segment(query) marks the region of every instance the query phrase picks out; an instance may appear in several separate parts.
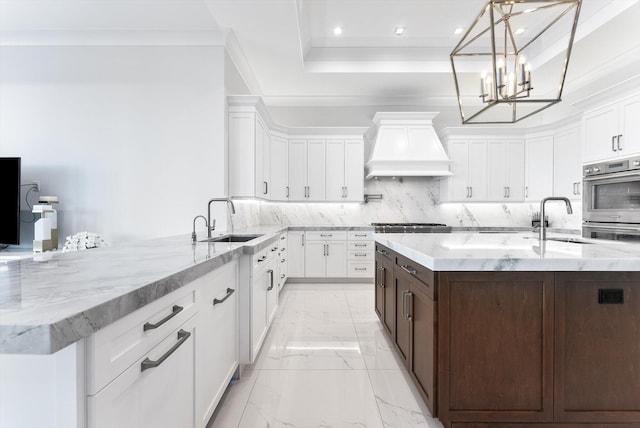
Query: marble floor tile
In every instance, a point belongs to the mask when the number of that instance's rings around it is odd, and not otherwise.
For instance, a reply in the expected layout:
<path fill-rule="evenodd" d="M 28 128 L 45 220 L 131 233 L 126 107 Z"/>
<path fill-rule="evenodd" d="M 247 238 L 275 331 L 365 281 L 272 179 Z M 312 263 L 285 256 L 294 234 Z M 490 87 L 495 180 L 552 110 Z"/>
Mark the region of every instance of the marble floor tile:
<path fill-rule="evenodd" d="M 429 412 L 412 384 L 407 373 L 399 370 L 379 370 L 368 372 L 385 428 L 442 428 L 442 424 L 437 420 L 431 417 Z"/>
<path fill-rule="evenodd" d="M 320 427 L 345 428 L 349 427 L 384 428 L 368 375 L 366 371 L 268 371 L 261 371 L 257 379 L 238 428 L 263 428 Z"/>

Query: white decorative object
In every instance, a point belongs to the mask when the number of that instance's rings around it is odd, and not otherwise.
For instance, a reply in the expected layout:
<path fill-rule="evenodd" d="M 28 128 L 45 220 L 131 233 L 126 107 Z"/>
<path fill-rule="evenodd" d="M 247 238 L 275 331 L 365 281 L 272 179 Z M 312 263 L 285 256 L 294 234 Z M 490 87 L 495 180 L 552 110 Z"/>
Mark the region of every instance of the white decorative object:
<path fill-rule="evenodd" d="M 110 245 L 102 239 L 100 235 L 90 232 L 84 231 L 76 234 L 72 236 L 67 236 L 66 241 L 62 250 L 63 253 L 107 246 Z"/>

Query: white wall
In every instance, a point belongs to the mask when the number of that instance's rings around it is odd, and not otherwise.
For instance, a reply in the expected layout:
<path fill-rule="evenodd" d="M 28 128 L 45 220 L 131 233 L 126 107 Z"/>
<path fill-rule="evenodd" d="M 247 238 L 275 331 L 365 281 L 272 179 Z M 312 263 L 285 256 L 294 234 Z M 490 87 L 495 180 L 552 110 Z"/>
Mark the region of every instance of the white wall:
<path fill-rule="evenodd" d="M 59 233 L 61 237 L 84 230 L 100 233 L 113 243 L 190 232 L 193 216 L 205 213 L 208 197 L 225 195 L 226 183 L 224 69 L 224 47 L 151 47 L 0 47 L 0 156 L 22 156 L 23 182 L 35 179 L 41 182 L 41 195 L 58 195 L 60 216 Z M 22 245 L 29 245 L 31 225 L 24 225 Z"/>

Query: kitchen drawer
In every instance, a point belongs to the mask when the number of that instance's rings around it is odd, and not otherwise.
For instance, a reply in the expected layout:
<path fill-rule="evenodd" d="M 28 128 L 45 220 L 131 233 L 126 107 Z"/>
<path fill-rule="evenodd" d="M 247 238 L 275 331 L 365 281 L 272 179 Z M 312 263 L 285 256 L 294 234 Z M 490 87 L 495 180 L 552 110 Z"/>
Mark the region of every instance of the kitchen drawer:
<path fill-rule="evenodd" d="M 397 261 L 395 267 L 396 271 L 404 271 L 417 279 L 425 286 L 423 290 L 431 299 L 435 300 L 435 277 L 434 272 L 425 267 L 420 265 L 409 259 L 401 255 L 397 255 Z"/>
<path fill-rule="evenodd" d="M 388 248 L 380 244 L 375 244 L 375 252 L 376 256 L 380 256 L 395 264 L 395 256 L 397 254 Z"/>
<path fill-rule="evenodd" d="M 306 241 L 326 241 L 347 240 L 347 231 L 306 231 Z"/>
<path fill-rule="evenodd" d="M 94 395 L 134 363 L 166 337 L 171 331 L 191 317 L 197 312 L 196 299 L 196 288 L 200 287 L 207 276 L 204 276 L 183 287 L 128 315 L 91 335 L 87 340 L 87 395 Z"/>
<path fill-rule="evenodd" d="M 369 240 L 371 241 L 349 241 L 348 244 L 348 250 L 351 251 L 372 251 L 374 250 L 375 244 L 373 240 Z"/>
<path fill-rule="evenodd" d="M 358 250 L 354 251 L 349 251 L 348 256 L 348 260 L 359 261 L 373 261 L 374 259 L 374 252 L 372 251 L 367 251 Z"/>
<path fill-rule="evenodd" d="M 369 277 L 374 278 L 374 265 L 373 261 L 369 262 L 349 261 L 347 268 L 347 277 Z"/>
<path fill-rule="evenodd" d="M 253 276 L 261 269 L 267 264 L 267 262 L 277 256 L 278 252 L 278 246 L 279 242 L 274 242 L 268 247 L 253 255 L 252 262 L 252 269 L 251 276 Z"/>
<path fill-rule="evenodd" d="M 373 240 L 373 236 L 374 232 L 372 231 L 349 231 L 348 233 L 348 237 L 349 241 L 365 240 Z"/>

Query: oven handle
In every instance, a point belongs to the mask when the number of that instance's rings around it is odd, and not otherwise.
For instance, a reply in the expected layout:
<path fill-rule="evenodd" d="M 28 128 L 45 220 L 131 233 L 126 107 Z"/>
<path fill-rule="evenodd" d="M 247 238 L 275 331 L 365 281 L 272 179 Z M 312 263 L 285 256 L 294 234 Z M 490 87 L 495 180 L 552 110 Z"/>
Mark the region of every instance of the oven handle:
<path fill-rule="evenodd" d="M 597 229 L 614 230 L 627 231 L 640 232 L 640 228 L 636 227 L 627 227 L 619 225 L 610 225 L 596 224 L 593 223 L 589 224 L 584 224 L 583 227 L 589 229 Z"/>
<path fill-rule="evenodd" d="M 609 179 L 622 178 L 634 176 L 640 176 L 640 172 L 636 171 L 632 172 L 626 171 L 622 172 L 606 174 L 598 175 L 599 176 L 587 177 L 583 178 L 583 181 L 589 181 L 604 180 Z"/>

